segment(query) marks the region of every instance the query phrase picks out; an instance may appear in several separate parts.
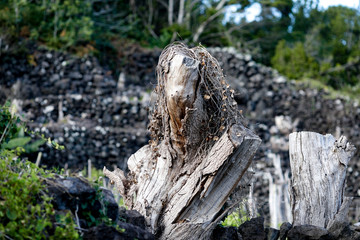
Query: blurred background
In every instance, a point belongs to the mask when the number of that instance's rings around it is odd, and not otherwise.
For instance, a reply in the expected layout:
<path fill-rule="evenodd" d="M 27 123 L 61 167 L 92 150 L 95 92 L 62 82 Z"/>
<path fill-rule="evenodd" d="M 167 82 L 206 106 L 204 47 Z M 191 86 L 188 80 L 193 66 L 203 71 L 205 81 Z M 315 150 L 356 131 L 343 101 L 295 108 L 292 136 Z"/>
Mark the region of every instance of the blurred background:
<path fill-rule="evenodd" d="M 236 92 L 235 99 L 248 122 L 248 126 L 260 136 L 263 142 L 254 159 L 245 210 L 238 211 L 236 219 L 242 221 L 248 217 L 264 216 L 266 224 L 276 228 L 283 222 L 291 220 L 288 192 L 289 176 L 288 134 L 294 131 L 315 131 L 323 134 L 330 133 L 337 137 L 345 134 L 358 149 L 348 169 L 346 194 L 355 198 L 348 218 L 353 222 L 360 222 L 360 106 L 360 1 L 256 0 L 129 0 L 0 0 L 0 104 L 10 101 L 29 128 L 35 132 L 34 137 L 43 135 L 54 140 L 50 145 L 61 144 L 66 148 L 62 151 L 46 146 L 45 139 L 17 142 L 26 149 L 23 156 L 43 167 L 65 168 L 65 172 L 82 172 L 91 176 L 100 176 L 102 167 L 127 169 L 127 157 L 149 142 L 148 125 L 148 110 L 154 100 L 151 93 L 156 83 L 155 69 L 162 48 L 175 41 L 181 41 L 192 47 L 201 44 L 219 61 L 230 85 Z M 15 135 L 17 139 L 25 137 L 23 132 Z"/>
<path fill-rule="evenodd" d="M 241 1 L 225 0 L 190 1 L 186 0 L 132 0 L 128 1 L 110 0 L 2 0 L 0 4 L 0 45 L 3 52 L 4 46 L 10 43 L 19 52 L 24 41 L 32 41 L 53 49 L 63 50 L 80 55 L 88 54 L 96 56 L 112 69 L 115 74 L 124 60 L 120 58 L 124 46 L 135 43 L 146 48 L 163 47 L 172 42 L 178 40 L 194 46 L 200 43 L 204 46 L 233 46 L 241 51 L 251 54 L 255 61 L 273 67 L 286 76 L 293 79 L 313 78 L 332 88 L 344 90 L 350 94 L 359 94 L 358 79 L 354 76 L 349 76 L 339 69 L 359 59 L 360 47 L 359 1 L 355 0 L 340 1 L 284 0 L 245 0 Z M 337 78 L 329 78 L 329 74 L 342 76 Z"/>

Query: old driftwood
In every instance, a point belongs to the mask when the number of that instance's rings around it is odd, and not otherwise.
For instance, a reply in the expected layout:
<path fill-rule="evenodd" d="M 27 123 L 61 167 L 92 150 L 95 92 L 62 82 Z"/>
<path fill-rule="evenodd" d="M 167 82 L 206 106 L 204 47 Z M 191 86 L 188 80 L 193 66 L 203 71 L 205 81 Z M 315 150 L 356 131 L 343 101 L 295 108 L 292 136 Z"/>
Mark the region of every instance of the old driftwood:
<path fill-rule="evenodd" d="M 296 132 L 289 135 L 289 144 L 290 160 L 292 175 L 290 192 L 293 218 L 293 225 L 299 225 L 308 224 L 329 229 L 335 221 L 347 221 L 348 206 L 352 199 L 344 196 L 346 169 L 349 161 L 353 155 L 355 150 L 354 146 L 350 144 L 344 136 L 340 137 L 337 141 L 331 134 L 323 135 L 312 132 Z"/>
<path fill-rule="evenodd" d="M 158 84 L 156 88 L 157 100 L 153 110 L 149 127 L 152 139 L 149 144 L 143 147 L 130 157 L 128 161 L 129 174 L 125 177 L 124 173 L 118 169 L 112 172 L 104 168 L 104 173 L 117 187 L 124 198 L 127 206 L 138 211 L 145 216 L 147 222 L 158 238 L 163 239 L 201 239 L 207 237 L 216 223 L 222 207 L 233 190 L 237 185 L 249 166 L 261 140 L 241 123 L 242 117 L 233 98 L 233 92 L 226 83 L 218 63 L 202 46 L 190 49 L 181 44 L 173 44 L 162 51 L 157 69 Z"/>

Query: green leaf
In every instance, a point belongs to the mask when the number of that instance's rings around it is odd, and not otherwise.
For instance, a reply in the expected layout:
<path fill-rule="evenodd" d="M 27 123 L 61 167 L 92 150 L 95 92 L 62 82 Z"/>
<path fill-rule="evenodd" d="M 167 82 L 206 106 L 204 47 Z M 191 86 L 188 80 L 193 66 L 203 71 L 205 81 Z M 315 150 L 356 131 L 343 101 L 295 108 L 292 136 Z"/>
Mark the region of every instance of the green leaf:
<path fill-rule="evenodd" d="M 35 230 L 38 232 L 40 232 L 45 228 L 45 224 L 41 221 L 39 221 L 36 226 Z"/>
<path fill-rule="evenodd" d="M 15 210 L 13 209 L 7 209 L 6 214 L 8 218 L 12 221 L 16 219 L 17 218 L 17 214 Z"/>
<path fill-rule="evenodd" d="M 96 221 L 95 217 L 90 214 L 89 217 L 91 221 L 91 222 L 95 223 Z"/>
<path fill-rule="evenodd" d="M 31 139 L 30 137 L 22 137 L 18 138 L 14 138 L 12 139 L 8 142 L 3 144 L 3 148 L 12 149 L 19 147 L 22 147 L 28 143 Z"/>
<path fill-rule="evenodd" d="M 24 148 L 26 152 L 31 153 L 29 152 L 34 152 L 38 151 L 39 147 L 45 143 L 46 141 L 44 139 L 40 139 L 32 143 L 25 146 Z"/>

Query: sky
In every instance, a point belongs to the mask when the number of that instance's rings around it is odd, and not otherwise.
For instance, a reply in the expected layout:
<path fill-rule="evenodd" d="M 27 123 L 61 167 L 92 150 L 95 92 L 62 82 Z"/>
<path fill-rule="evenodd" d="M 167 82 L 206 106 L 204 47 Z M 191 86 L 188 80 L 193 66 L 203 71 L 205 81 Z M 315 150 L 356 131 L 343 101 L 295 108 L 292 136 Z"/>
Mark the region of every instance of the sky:
<path fill-rule="evenodd" d="M 237 22 L 244 16 L 246 17 L 247 21 L 252 21 L 256 19 L 256 16 L 258 16 L 261 10 L 260 4 L 256 3 L 257 4 L 253 4 L 250 8 L 246 9 L 245 13 L 239 14 L 234 14 L 236 15 L 231 14 L 232 12 L 236 10 L 236 7 L 229 7 L 226 12 L 226 19 L 230 18 L 230 14 L 231 15 L 234 17 Z M 354 8 L 358 8 L 360 0 L 319 0 L 319 4 L 320 8 L 326 9 L 330 6 L 334 6 L 341 5 Z"/>

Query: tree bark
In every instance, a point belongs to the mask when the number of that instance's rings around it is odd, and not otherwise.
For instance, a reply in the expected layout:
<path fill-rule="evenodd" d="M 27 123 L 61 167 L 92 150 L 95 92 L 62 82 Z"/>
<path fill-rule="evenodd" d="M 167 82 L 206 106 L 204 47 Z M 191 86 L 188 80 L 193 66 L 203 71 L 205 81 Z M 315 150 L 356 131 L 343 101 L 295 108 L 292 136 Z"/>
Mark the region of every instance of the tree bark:
<path fill-rule="evenodd" d="M 180 25 L 183 24 L 184 16 L 185 4 L 185 0 L 180 0 L 179 3 L 179 10 L 177 23 Z"/>
<path fill-rule="evenodd" d="M 268 153 L 267 157 L 272 160 L 275 169 L 274 173 L 268 173 L 267 177 L 269 180 L 269 199 L 270 221 L 270 226 L 274 228 L 278 228 L 282 223 L 291 221 L 292 217 L 291 216 L 291 212 L 289 190 L 288 192 L 290 182 L 288 169 L 284 174 L 281 167 L 281 160 L 280 155 L 272 153 Z"/>
<path fill-rule="evenodd" d="M 290 160 L 292 175 L 291 188 L 290 192 L 293 218 L 293 225 L 298 225 L 309 224 L 329 229 L 334 221 L 347 215 L 350 198 L 344 197 L 346 171 L 347 165 L 356 150 L 347 140 L 343 135 L 337 141 L 331 134 L 323 135 L 311 132 L 299 132 L 290 134 L 289 139 L 289 144 Z"/>
<path fill-rule="evenodd" d="M 173 24 L 173 20 L 174 8 L 174 0 L 169 0 L 168 3 L 168 22 L 169 26 Z"/>
<path fill-rule="evenodd" d="M 242 118 L 232 97 L 233 93 L 227 85 L 217 62 L 204 48 L 187 49 L 183 44 L 175 44 L 165 49 L 161 55 L 158 66 L 158 83 L 157 90 L 158 98 L 149 127 L 152 133 L 152 139 L 149 145 L 144 146 L 129 158 L 128 165 L 130 172 L 126 178 L 122 170 L 111 172 L 104 168 L 104 174 L 115 183 L 129 208 L 137 210 L 145 216 L 147 223 L 159 239 L 206 239 L 217 223 L 217 217 L 221 212 L 221 208 L 248 168 L 261 141 L 256 135 L 242 125 Z"/>

